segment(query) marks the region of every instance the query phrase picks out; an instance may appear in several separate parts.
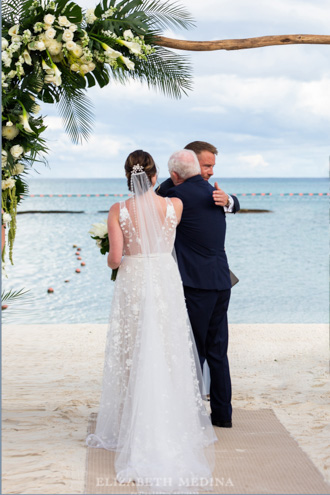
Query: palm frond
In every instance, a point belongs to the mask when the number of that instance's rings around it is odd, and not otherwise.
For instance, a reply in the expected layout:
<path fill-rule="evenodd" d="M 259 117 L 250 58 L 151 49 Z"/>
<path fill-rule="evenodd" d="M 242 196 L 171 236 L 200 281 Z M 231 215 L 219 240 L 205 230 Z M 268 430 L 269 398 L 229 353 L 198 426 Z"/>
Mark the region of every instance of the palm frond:
<path fill-rule="evenodd" d="M 31 291 L 29 290 L 24 290 L 24 288 L 17 291 L 11 290 L 10 290 L 6 292 L 2 291 L 1 296 L 1 300 L 3 304 L 4 301 L 9 302 L 15 302 L 17 299 L 22 297 L 29 292 Z"/>
<path fill-rule="evenodd" d="M 163 47 L 156 47 L 156 51 L 150 55 L 146 61 L 142 60 L 137 63 L 135 70 L 131 75 L 131 77 L 146 81 L 148 86 L 159 90 L 166 95 L 175 98 L 181 98 L 182 94 L 187 94 L 192 88 L 191 66 L 188 57 L 177 55 Z"/>
<path fill-rule="evenodd" d="M 22 0 L 2 0 L 1 11 L 3 21 L 13 24 L 14 24 L 19 20 L 22 15 L 24 11 L 24 1 Z"/>
<path fill-rule="evenodd" d="M 195 20 L 185 8 L 176 2 L 166 1 L 163 3 L 157 0 L 143 0 L 141 7 L 138 9 L 143 11 L 148 17 L 148 24 L 151 29 L 155 29 L 180 28 L 188 29 L 196 26 Z"/>
<path fill-rule="evenodd" d="M 57 105 L 60 114 L 63 120 L 64 126 L 73 143 L 78 144 L 83 139 L 87 140 L 92 131 L 95 117 L 93 111 L 93 105 L 90 99 L 86 95 L 85 91 L 81 89 L 76 89 L 73 91 L 68 90 L 68 88 L 62 87 L 60 94 L 60 99 Z"/>
<path fill-rule="evenodd" d="M 26 305 L 30 305 L 34 298 L 33 298 L 32 294 L 28 294 L 30 290 L 21 289 L 17 291 L 11 290 L 6 292 L 2 291 L 1 297 L 2 305 L 2 319 L 3 323 L 7 323 L 8 319 L 12 324 L 13 318 L 20 320 L 26 318 Z M 29 309 L 29 313 L 31 313 L 30 308 Z"/>

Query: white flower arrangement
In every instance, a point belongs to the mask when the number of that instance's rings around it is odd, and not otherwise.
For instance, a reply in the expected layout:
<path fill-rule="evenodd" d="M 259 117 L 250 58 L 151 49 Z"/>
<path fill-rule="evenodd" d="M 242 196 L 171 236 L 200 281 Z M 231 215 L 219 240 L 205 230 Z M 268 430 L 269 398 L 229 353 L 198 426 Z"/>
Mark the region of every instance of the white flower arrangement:
<path fill-rule="evenodd" d="M 15 179 L 11 178 L 7 178 L 7 179 L 1 181 L 1 186 L 2 190 L 11 189 L 15 186 L 16 182 Z"/>

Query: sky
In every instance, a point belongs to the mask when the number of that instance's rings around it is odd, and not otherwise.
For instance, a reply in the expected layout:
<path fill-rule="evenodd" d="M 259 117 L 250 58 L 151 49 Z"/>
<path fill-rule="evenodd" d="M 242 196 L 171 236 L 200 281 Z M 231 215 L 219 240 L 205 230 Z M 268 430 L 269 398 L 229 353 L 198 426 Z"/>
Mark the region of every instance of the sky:
<path fill-rule="evenodd" d="M 172 153 L 194 140 L 208 141 L 219 149 L 214 176 L 231 178 L 240 177 L 329 177 L 330 137 L 330 45 L 294 45 L 234 51 L 190 52 L 189 57 L 193 67 L 193 91 L 179 100 L 171 99 L 139 83 L 133 83 L 124 86 L 112 84 L 104 88 L 92 88 L 87 91 L 95 107 L 95 129 L 88 142 L 81 145 L 73 145 L 63 129 L 63 125 L 55 107 L 50 105 L 41 106 L 48 128 L 44 135 L 50 148 L 48 169 L 41 165 L 36 166 L 40 176 L 32 172 L 31 177 L 50 178 L 97 178 L 124 177 L 123 169 L 126 156 L 136 149 L 144 149 L 154 157 L 161 177 L 167 177 L 167 160 Z M 180 0 L 196 20 L 196 27 L 186 31 L 165 31 L 164 36 L 193 40 L 229 39 L 281 34 L 329 34 L 330 16 L 328 0 L 196 0 Z M 86 0 L 77 1 L 83 7 L 94 7 L 97 2 Z"/>

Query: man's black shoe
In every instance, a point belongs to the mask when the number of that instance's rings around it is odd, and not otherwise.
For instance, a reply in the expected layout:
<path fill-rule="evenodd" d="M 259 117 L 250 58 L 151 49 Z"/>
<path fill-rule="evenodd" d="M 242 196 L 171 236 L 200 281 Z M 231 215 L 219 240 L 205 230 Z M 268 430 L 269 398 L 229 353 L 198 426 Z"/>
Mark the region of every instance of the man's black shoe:
<path fill-rule="evenodd" d="M 232 426 L 232 421 L 224 421 L 216 420 L 212 419 L 212 425 L 219 427 L 227 428 L 231 428 Z"/>

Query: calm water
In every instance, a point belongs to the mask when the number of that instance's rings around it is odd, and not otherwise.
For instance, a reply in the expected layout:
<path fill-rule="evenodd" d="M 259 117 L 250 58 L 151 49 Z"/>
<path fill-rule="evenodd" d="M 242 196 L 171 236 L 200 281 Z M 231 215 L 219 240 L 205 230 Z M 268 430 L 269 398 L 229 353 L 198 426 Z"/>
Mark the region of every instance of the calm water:
<path fill-rule="evenodd" d="M 281 193 L 328 193 L 328 179 L 219 179 L 219 185 L 227 192 L 237 194 L 243 209 L 269 209 L 272 213 L 227 215 L 227 232 L 226 249 L 231 269 L 241 281 L 233 288 L 229 314 L 230 323 L 325 323 L 329 321 L 328 254 L 328 198 L 324 196 L 280 196 Z M 103 323 L 107 322 L 114 285 L 110 280 L 110 271 L 106 264 L 106 257 L 101 255 L 88 233 L 91 224 L 106 219 L 108 208 L 120 198 L 112 197 L 81 197 L 73 198 L 57 197 L 47 198 L 33 197 L 23 201 L 19 211 L 36 210 L 71 210 L 84 212 L 71 214 L 30 214 L 18 215 L 17 236 L 14 251 L 14 266 L 6 265 L 8 279 L 3 279 L 3 288 L 16 290 L 22 288 L 30 289 L 32 297 L 30 304 L 23 306 L 12 315 L 8 309 L 5 313 L 5 321 L 9 323 Z M 54 180 L 36 179 L 30 181 L 30 194 L 127 194 L 126 181 L 117 179 L 75 180 Z M 86 265 L 82 268 L 76 258 L 73 243 L 81 247 L 81 256 Z M 239 196 L 244 193 L 271 193 L 273 196 Z M 49 286 L 55 290 L 53 294 L 46 293 Z M 81 268 L 81 274 L 75 274 L 75 268 Z"/>

